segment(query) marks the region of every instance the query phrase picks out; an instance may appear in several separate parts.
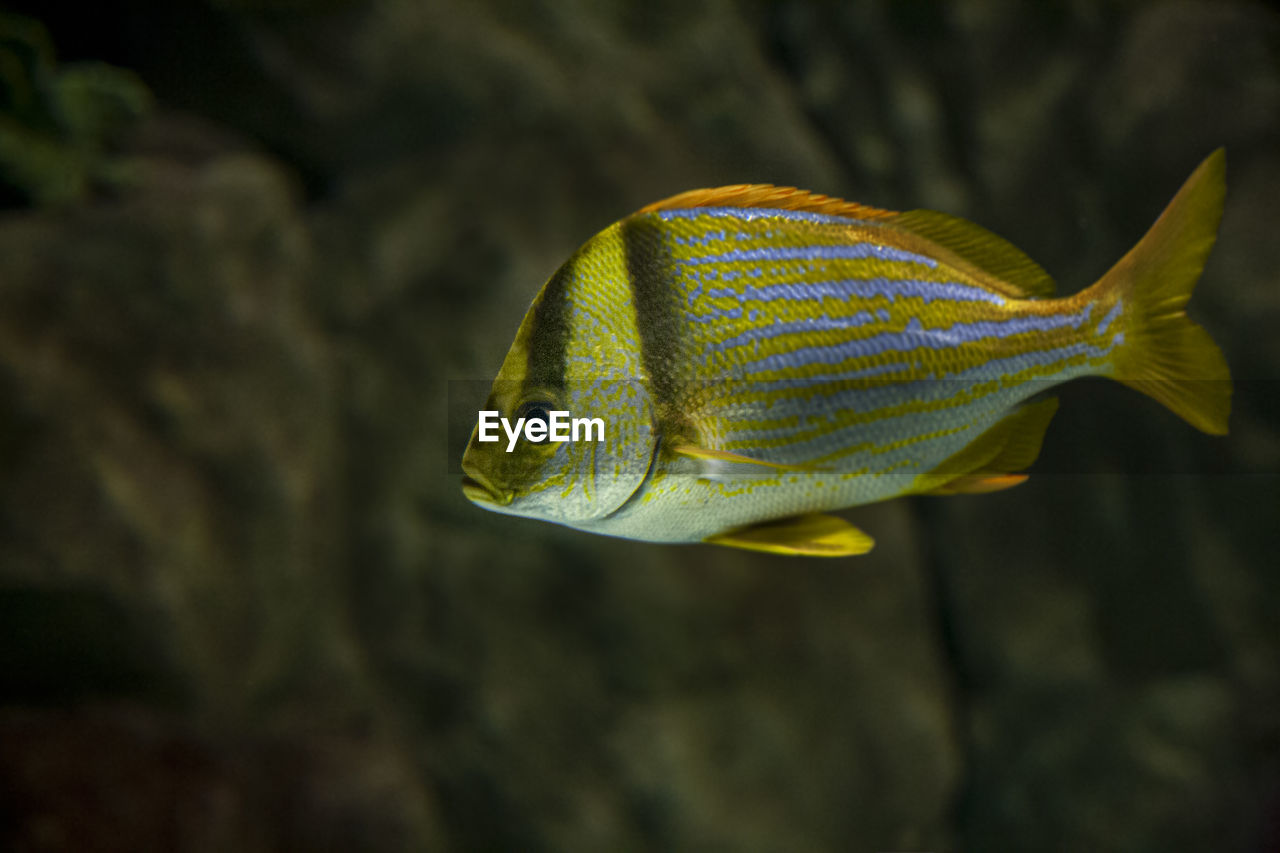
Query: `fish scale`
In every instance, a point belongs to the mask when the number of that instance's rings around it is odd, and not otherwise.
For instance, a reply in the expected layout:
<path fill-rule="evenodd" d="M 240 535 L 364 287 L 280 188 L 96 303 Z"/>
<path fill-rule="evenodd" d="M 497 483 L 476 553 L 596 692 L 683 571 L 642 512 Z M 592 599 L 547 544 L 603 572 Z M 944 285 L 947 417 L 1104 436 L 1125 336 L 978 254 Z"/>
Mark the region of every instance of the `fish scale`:
<path fill-rule="evenodd" d="M 945 387 L 940 409 L 974 384 L 949 378 L 967 367 L 988 365 L 1000 357 L 1009 368 L 1018 357 L 1053 353 L 1059 341 L 1044 332 L 1063 327 L 1079 330 L 1094 306 L 1073 312 L 1071 300 L 1058 300 L 1031 313 L 1010 305 L 1009 298 L 964 281 L 960 271 L 886 241 L 895 237 L 892 227 L 827 216 L 816 222 L 795 217 L 739 217 L 732 209 L 694 210 L 656 215 L 681 227 L 671 231 L 665 247 L 673 302 L 686 308 L 689 344 L 708 359 L 686 361 L 685 382 L 724 382 L 725 393 L 707 408 L 720 423 L 705 426 L 724 447 L 762 459 L 792 463 L 847 456 L 836 469 L 882 471 L 867 454 L 844 454 L 851 429 L 866 430 L 879 417 L 894 417 L 902 402 L 915 402 Z M 796 385 L 788 394 L 760 382 L 808 378 L 818 369 L 838 368 L 845 377 L 895 362 L 914 352 L 903 373 L 870 407 L 857 404 L 869 395 L 864 391 L 832 395 L 826 392 L 848 381 Z M 1023 397 L 1040 389 L 1031 385 L 1075 376 L 1069 353 L 1036 369 L 987 373 L 1026 387 Z M 897 431 L 894 445 L 914 436 L 930 436 L 955 425 L 945 410 L 941 417 L 917 418 L 905 435 Z M 913 460 L 916 466 L 939 462 L 958 448 L 955 439 L 933 441 L 932 456 Z M 797 410 L 830 417 L 815 426 L 795 420 Z M 752 263 L 784 260 L 808 261 L 800 266 L 751 267 Z M 1112 342 L 1099 339 L 1094 365 L 1101 365 Z M 991 407 L 1006 408 L 1020 397 L 1005 393 Z M 780 232 L 787 238 L 780 246 L 756 246 Z M 900 470 L 899 460 L 889 455 L 879 462 L 885 469 Z M 731 315 L 722 308 L 726 298 L 747 310 Z M 725 249 L 727 232 L 749 248 Z M 733 283 L 716 289 L 703 286 L 707 279 Z M 970 412 L 967 423 L 981 423 L 979 412 Z M 713 325 L 701 322 L 709 313 L 721 321 Z M 778 405 L 790 399 L 798 406 Z"/>
<path fill-rule="evenodd" d="M 693 191 L 648 206 L 589 239 L 548 281 L 525 316 L 487 404 L 505 416 L 560 409 L 606 422 L 606 440 L 599 444 L 522 441 L 508 453 L 473 436 L 463 459 L 466 496 L 490 510 L 549 520 L 608 535 L 660 542 L 706 542 L 777 553 L 834 556 L 866 552 L 873 539 L 828 511 L 910 494 L 977 493 L 1011 487 L 1025 480 L 1057 405 L 1043 390 L 1081 376 L 1109 376 L 1149 395 L 1202 431 L 1225 434 L 1231 391 L 1229 372 L 1217 346 L 1183 310 L 1215 239 L 1225 191 L 1223 153 L 1218 150 L 1199 166 L 1141 241 L 1095 284 L 1071 296 L 1056 297 L 1048 274 L 1013 246 L 972 223 L 930 211 L 891 212 L 788 188 L 749 184 Z"/>

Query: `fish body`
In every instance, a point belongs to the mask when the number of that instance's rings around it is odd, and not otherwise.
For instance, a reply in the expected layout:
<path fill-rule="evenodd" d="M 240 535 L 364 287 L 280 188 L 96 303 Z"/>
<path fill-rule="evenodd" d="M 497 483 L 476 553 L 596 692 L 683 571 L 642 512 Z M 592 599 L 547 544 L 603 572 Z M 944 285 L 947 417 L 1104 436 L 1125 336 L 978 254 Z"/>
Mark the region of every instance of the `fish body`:
<path fill-rule="evenodd" d="M 749 185 L 692 191 L 643 208 L 587 241 L 543 286 L 518 332 L 486 407 L 537 418 L 556 408 L 607 423 L 603 443 L 522 443 L 510 452 L 472 437 L 463 459 L 465 494 L 486 508 L 554 521 L 585 530 L 647 541 L 715 543 L 783 553 L 841 555 L 869 550 L 871 537 L 825 512 L 905 495 L 980 492 L 1016 486 L 1036 456 L 1057 402 L 1044 389 L 1080 376 L 1111 377 L 1147 393 L 1205 432 L 1225 433 L 1231 395 L 1228 369 L 1213 340 L 1182 311 L 1215 239 L 1224 197 L 1224 156 L 1219 150 L 1200 165 L 1143 240 L 1097 282 L 1074 296 L 1056 297 L 1050 276 L 1011 244 L 971 223 L 933 211 L 891 212 L 788 188 Z"/>

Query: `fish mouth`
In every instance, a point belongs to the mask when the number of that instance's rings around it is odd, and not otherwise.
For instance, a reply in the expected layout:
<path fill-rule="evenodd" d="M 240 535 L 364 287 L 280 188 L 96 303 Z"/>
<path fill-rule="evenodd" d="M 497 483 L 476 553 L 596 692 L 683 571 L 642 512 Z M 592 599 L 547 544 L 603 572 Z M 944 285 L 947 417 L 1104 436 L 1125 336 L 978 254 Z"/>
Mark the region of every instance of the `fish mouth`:
<path fill-rule="evenodd" d="M 513 493 L 499 489 L 496 485 L 479 471 L 464 462 L 463 466 L 464 476 L 462 482 L 462 490 L 465 496 L 474 503 L 493 504 L 501 506 L 509 505 L 512 501 Z"/>

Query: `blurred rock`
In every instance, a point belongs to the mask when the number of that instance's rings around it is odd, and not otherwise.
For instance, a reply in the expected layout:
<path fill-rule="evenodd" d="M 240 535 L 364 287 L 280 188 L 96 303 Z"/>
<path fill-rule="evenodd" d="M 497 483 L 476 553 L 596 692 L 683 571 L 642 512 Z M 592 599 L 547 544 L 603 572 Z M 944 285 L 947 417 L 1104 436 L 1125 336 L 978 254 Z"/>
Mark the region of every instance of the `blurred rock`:
<path fill-rule="evenodd" d="M 334 521 L 340 508 L 335 375 L 303 298 L 311 246 L 288 179 L 277 165 L 250 152 L 231 150 L 194 163 L 156 157 L 141 165 L 130 192 L 116 200 L 65 212 L 11 217 L 0 224 L 0 253 L 7 267 L 0 281 L 0 370 L 7 393 L 3 422 L 0 560 L 8 616 L 4 630 L 7 702 L 87 701 L 99 697 L 141 698 L 181 709 L 191 721 L 252 737 L 278 726 L 335 736 L 367 720 L 371 698 L 347 624 L 337 572 L 344 540 Z M 94 780 L 82 792 L 104 821 L 131 822 L 110 797 L 133 798 L 147 811 L 103 849 L 168 849 L 168 842 L 153 844 L 165 806 L 151 801 L 163 780 L 106 782 L 119 770 L 116 752 L 47 752 L 55 801 L 76 795 L 68 774 L 86 772 Z M 89 849 L 95 824 L 59 828 L 67 843 L 46 842 L 40 791 L 32 807 L 20 788 L 4 806 L 23 815 L 15 835 L 32 849 Z M 423 799 L 402 786 L 399 800 L 381 795 L 361 806 L 425 832 Z M 236 816 L 229 837 L 272 838 L 270 826 L 240 826 Z M 33 718 L 51 740 L 91 737 Z M 362 782 L 343 770 L 340 799 L 363 796 Z M 221 849 L 217 833 L 210 848 L 195 830 L 177 849 Z M 25 735 L 7 731 L 14 762 L 23 763 Z M 53 802 L 54 820 L 72 820 L 68 803 Z M 353 849 L 389 849 L 372 836 Z M 284 776 L 279 795 L 302 783 Z"/>
<path fill-rule="evenodd" d="M 157 163 L 146 185 L 118 201 L 60 214 L 11 219 L 0 230 L 0 254 L 9 260 L 0 295 L 0 356 L 12 402 L 5 459 L 4 516 L 16 536 L 3 541 L 8 579 L 106 587 L 143 607 L 160 610 L 163 629 L 195 669 L 200 696 L 224 711 L 243 710 L 280 672 L 307 658 L 304 648 L 333 640 L 302 625 L 324 611 L 326 596 L 314 567 L 334 557 L 317 523 L 333 504 L 334 452 L 333 379 L 322 348 L 299 297 L 309 253 L 307 237 L 279 168 L 251 155 L 233 153 L 189 169 Z"/>
<path fill-rule="evenodd" d="M 72 712 L 35 714 L 21 711 L 0 711 L 0 843 L 15 853 L 72 850 L 99 853 L 119 851 L 300 851 L 370 851 L 422 849 L 435 843 L 424 831 L 421 801 L 405 801 L 404 790 L 413 786 L 398 755 L 372 738 L 263 736 L 236 740 L 199 733 L 174 719 L 128 707 L 93 706 Z"/>
<path fill-rule="evenodd" d="M 976 751 L 965 835 L 967 849 L 1000 850 L 1024 849 L 1034 832 L 1051 847 L 1106 851 L 1195 849 L 1257 850 L 1250 777 L 1240 772 L 1244 755 L 1233 737 L 1234 716 L 1226 685 L 1195 677 L 1169 680 L 1139 688 L 1118 686 L 1084 691 L 1024 694 L 1015 708 L 1007 702 L 977 704 L 974 717 Z"/>

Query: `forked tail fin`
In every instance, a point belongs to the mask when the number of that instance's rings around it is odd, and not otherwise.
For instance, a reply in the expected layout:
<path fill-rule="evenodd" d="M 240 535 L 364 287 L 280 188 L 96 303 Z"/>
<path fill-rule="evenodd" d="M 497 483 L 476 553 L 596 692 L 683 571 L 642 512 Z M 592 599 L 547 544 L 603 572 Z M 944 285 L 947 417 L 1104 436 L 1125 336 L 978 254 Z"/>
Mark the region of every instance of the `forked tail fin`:
<path fill-rule="evenodd" d="M 1203 328 L 1188 318 L 1184 309 L 1214 244 L 1225 198 L 1225 152 L 1220 148 L 1207 157 L 1191 175 L 1143 238 L 1090 289 L 1098 300 L 1121 301 L 1120 327 L 1125 337 L 1113 353 L 1114 378 L 1155 399 L 1201 431 L 1213 434 L 1227 434 L 1232 389 L 1229 371 L 1221 351 Z"/>

